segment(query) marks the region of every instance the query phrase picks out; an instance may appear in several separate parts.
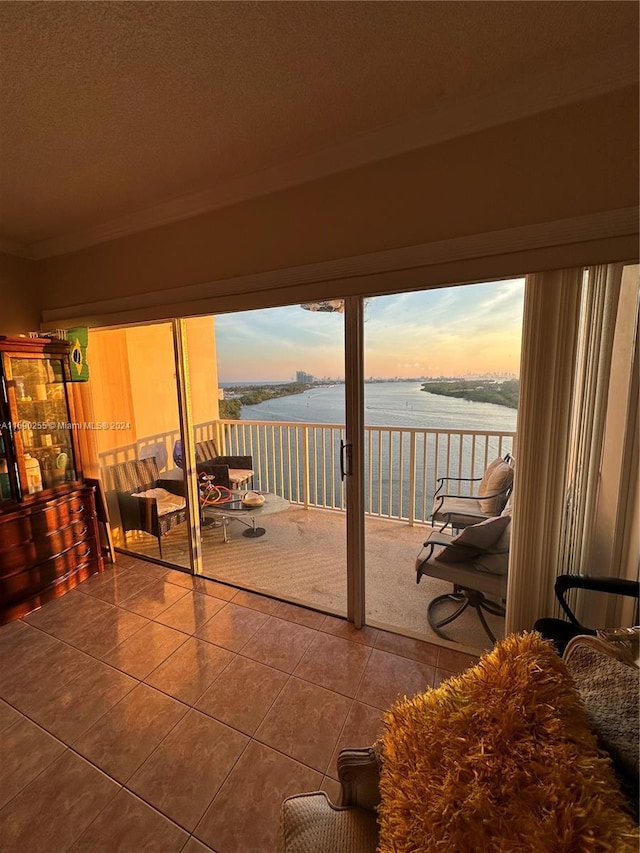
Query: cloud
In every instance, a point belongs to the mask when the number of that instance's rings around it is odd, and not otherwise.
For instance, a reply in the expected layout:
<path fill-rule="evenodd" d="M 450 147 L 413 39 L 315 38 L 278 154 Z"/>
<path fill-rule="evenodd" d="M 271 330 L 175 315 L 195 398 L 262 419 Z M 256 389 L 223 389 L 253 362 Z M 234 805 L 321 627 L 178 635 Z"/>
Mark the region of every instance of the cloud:
<path fill-rule="evenodd" d="M 439 365 L 438 373 L 518 371 L 524 282 L 516 279 L 409 292 L 370 298 L 365 302 L 365 371 L 367 375 L 430 374 L 429 365 Z M 304 311 L 298 305 L 276 308 L 222 315 L 216 318 L 216 332 L 221 380 L 232 370 L 236 379 L 244 370 L 247 379 L 266 378 L 288 380 L 299 368 L 315 375 L 344 375 L 344 315 Z"/>

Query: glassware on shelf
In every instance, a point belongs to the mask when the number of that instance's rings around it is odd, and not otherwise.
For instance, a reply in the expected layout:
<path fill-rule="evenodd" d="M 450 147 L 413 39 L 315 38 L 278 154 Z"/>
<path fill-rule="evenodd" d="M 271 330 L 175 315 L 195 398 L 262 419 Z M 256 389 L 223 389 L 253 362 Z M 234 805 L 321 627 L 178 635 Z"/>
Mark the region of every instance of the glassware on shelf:
<path fill-rule="evenodd" d="M 29 495 L 42 491 L 43 487 L 40 465 L 36 457 L 32 457 L 30 453 L 25 453 L 24 457 L 24 461 L 27 474 L 27 482 Z"/>
<path fill-rule="evenodd" d="M 11 491 L 7 463 L 6 458 L 0 456 L 0 500 L 11 499 Z"/>
<path fill-rule="evenodd" d="M 0 469 L 0 500 L 21 500 L 42 490 L 55 489 L 78 482 L 81 476 L 73 414 L 73 402 L 70 392 L 68 362 L 68 356 L 63 345 L 37 343 L 32 344 L 16 340 L 11 349 L 6 340 L 0 349 L 2 374 L 5 378 L 7 393 L 4 403 L 0 399 L 0 408 L 5 412 L 1 420 L 14 425 L 3 433 L 4 442 L 11 444 L 6 453 L 0 452 L 0 458 L 4 463 Z M 8 494 L 5 498 L 6 485 L 5 472 L 9 481 Z"/>

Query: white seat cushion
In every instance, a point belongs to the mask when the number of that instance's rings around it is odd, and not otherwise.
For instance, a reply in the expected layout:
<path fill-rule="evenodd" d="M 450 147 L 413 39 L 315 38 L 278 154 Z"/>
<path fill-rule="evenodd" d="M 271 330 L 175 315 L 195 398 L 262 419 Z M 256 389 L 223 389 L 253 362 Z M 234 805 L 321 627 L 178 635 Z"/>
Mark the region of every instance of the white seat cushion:
<path fill-rule="evenodd" d="M 250 469 L 233 469 L 229 468 L 229 476 L 231 481 L 240 480 L 245 480 L 249 479 L 254 475 L 254 471 Z"/>
<path fill-rule="evenodd" d="M 184 497 L 172 493 L 162 488 L 154 488 L 138 493 L 133 493 L 133 497 L 151 498 L 156 501 L 159 517 L 174 511 L 184 509 L 186 505 L 186 501 Z"/>

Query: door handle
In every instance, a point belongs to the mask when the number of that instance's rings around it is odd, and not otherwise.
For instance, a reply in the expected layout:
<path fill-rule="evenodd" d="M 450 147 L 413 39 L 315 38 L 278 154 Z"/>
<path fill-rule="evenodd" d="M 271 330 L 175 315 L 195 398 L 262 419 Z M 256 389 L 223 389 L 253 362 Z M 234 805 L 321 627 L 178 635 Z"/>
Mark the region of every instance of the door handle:
<path fill-rule="evenodd" d="M 341 479 L 343 482 L 346 476 L 351 476 L 352 472 L 352 468 L 351 464 L 352 458 L 351 454 L 352 448 L 352 443 L 345 443 L 342 439 L 340 442 L 340 473 Z M 345 466 L 345 460 L 347 464 Z"/>

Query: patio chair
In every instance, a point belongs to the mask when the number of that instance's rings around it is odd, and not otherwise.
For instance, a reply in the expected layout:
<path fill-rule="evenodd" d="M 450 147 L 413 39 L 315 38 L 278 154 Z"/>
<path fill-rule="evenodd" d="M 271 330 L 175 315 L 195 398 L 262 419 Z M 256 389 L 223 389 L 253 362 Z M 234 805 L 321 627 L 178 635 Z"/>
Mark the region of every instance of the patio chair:
<path fill-rule="evenodd" d="M 640 598 L 640 587 L 638 582 L 625 579 L 605 576 L 594 576 L 575 574 L 564 574 L 557 577 L 555 583 L 555 595 L 563 611 L 570 621 L 552 617 L 537 619 L 533 628 L 547 638 L 553 641 L 559 654 L 563 654 L 566 646 L 573 637 L 580 635 L 597 635 L 596 629 L 584 626 L 578 620 L 566 600 L 567 592 L 573 589 L 579 589 L 615 595 L 621 595 L 636 598 L 636 604 L 633 623 L 637 626 L 640 621 L 638 609 L 638 602 Z"/>
<path fill-rule="evenodd" d="M 494 460 L 487 468 L 481 478 L 442 477 L 437 479 L 438 485 L 434 497 L 431 515 L 432 523 L 441 523 L 441 531 L 449 525 L 457 531 L 491 517 L 498 516 L 504 509 L 512 492 L 514 477 L 514 461 L 512 455 L 508 454 Z M 480 483 L 476 493 L 470 495 L 449 491 L 451 482 L 458 484 L 458 488 L 461 483 Z"/>
<path fill-rule="evenodd" d="M 147 532 L 158 539 L 160 558 L 162 558 L 162 537 L 171 530 L 187 520 L 186 502 L 184 494 L 184 482 L 177 480 L 161 479 L 155 458 L 148 458 L 129 461 L 106 467 L 105 472 L 105 481 L 108 490 L 114 490 L 116 494 L 125 541 L 127 532 L 134 530 Z"/>
<path fill-rule="evenodd" d="M 215 443 L 211 439 L 196 443 L 196 469 L 198 474 L 206 474 L 218 484 L 234 489 L 240 489 L 248 486 L 254 475 L 252 459 L 250 455 L 242 456 L 218 455 Z M 173 458 L 175 465 L 179 468 L 183 469 L 182 441 L 178 440 L 174 443 Z"/>
<path fill-rule="evenodd" d="M 454 591 L 437 596 L 431 600 L 427 608 L 427 619 L 433 631 L 443 639 L 452 639 L 440 630 L 455 620 L 471 606 L 475 610 L 482 626 L 493 643 L 496 639 L 487 622 L 484 613 L 504 617 L 505 609 L 502 603 L 506 598 L 509 553 L 510 515 L 503 515 L 483 520 L 473 525 L 467 525 L 457 536 L 451 536 L 440 531 L 431 532 L 416 560 L 416 583 L 426 576 L 452 582 Z"/>
<path fill-rule="evenodd" d="M 228 466 L 231 485 L 232 489 L 248 488 L 253 478 L 254 474 L 252 457 L 248 455 L 219 455 L 214 440 L 208 439 L 197 443 L 195 447 L 197 469 L 198 473 L 207 473 L 216 466 L 224 465 Z"/>

